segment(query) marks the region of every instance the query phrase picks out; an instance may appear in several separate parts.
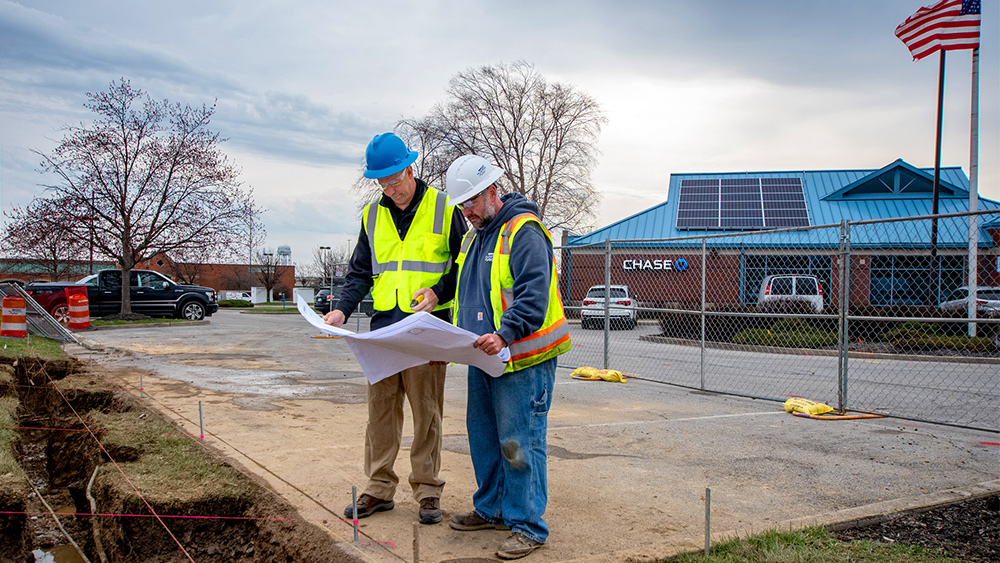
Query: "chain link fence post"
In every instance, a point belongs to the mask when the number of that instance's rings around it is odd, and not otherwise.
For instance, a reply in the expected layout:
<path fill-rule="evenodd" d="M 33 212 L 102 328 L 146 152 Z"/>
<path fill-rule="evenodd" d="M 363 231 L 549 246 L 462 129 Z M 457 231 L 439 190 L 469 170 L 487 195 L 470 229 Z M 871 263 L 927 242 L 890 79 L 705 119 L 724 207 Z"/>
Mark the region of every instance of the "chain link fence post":
<path fill-rule="evenodd" d="M 605 245 L 604 284 L 605 285 L 604 296 L 604 321 L 603 325 L 604 341 L 604 350 L 603 369 L 609 369 L 610 361 L 609 353 L 610 349 L 610 308 L 611 294 L 610 290 L 611 252 L 611 240 L 606 238 Z"/>
<path fill-rule="evenodd" d="M 707 239 L 702 237 L 701 254 L 701 303 L 700 314 L 701 326 L 700 359 L 700 389 L 704 391 L 706 387 L 705 384 L 705 364 L 706 342 L 706 281 Z"/>
<path fill-rule="evenodd" d="M 848 283 L 849 261 L 847 246 L 848 228 L 847 219 L 841 221 L 839 258 L 840 262 L 840 283 L 838 331 L 838 372 L 837 376 L 838 404 L 838 410 L 843 413 L 845 409 L 845 385 L 846 369 L 849 346 L 847 327 L 847 318 L 850 292 Z"/>

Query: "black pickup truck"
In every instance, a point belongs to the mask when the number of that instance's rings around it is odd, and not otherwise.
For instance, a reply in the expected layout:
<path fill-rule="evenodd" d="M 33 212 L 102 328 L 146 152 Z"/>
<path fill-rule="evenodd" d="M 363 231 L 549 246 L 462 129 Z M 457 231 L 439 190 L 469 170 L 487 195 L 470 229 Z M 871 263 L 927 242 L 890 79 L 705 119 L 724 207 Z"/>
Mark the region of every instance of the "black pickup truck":
<path fill-rule="evenodd" d="M 218 311 L 217 294 L 212 288 L 180 284 L 155 271 L 132 269 L 130 273 L 130 288 L 131 308 L 133 312 L 153 316 L 174 316 L 191 320 L 200 320 Z M 104 270 L 73 283 L 61 282 L 28 284 L 24 289 L 59 322 L 68 322 L 67 288 L 74 287 L 86 288 L 91 316 L 96 317 L 115 314 L 121 312 L 122 288 L 121 270 Z"/>

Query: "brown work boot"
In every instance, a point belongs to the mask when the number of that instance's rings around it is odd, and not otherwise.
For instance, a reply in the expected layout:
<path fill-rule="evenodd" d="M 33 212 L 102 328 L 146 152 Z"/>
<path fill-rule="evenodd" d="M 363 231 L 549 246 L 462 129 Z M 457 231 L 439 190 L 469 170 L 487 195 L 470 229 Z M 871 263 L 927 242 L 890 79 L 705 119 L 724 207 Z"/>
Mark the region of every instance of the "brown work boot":
<path fill-rule="evenodd" d="M 474 510 L 468 513 L 454 514 L 450 521 L 450 527 L 456 530 L 465 531 L 471 531 L 489 529 L 508 530 L 509 528 L 503 524 L 491 522 L 479 515 L 479 513 Z"/>
<path fill-rule="evenodd" d="M 381 500 L 364 492 L 357 500 L 357 518 L 359 519 L 368 517 L 376 512 L 392 510 L 394 507 L 394 502 L 391 500 Z M 353 508 L 353 503 L 347 506 L 344 511 L 344 515 L 350 519 L 354 519 Z"/>
<path fill-rule="evenodd" d="M 529 538 L 518 532 L 514 532 L 505 540 L 500 545 L 496 554 L 499 558 L 507 560 L 518 559 L 526 556 L 543 545 L 543 544 Z"/>
<path fill-rule="evenodd" d="M 419 519 L 420 523 L 425 524 L 434 524 L 439 522 L 442 520 L 442 516 L 440 508 L 439 498 L 435 497 L 427 497 L 420 500 Z"/>

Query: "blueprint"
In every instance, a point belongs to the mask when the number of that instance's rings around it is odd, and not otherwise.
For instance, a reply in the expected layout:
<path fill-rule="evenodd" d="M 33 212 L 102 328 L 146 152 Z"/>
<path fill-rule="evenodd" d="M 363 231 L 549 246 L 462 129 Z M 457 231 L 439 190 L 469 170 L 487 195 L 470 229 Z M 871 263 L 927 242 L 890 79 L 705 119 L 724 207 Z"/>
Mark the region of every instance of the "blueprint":
<path fill-rule="evenodd" d="M 479 336 L 450 324 L 426 312 L 415 313 L 392 325 L 366 333 L 358 333 L 326 324 L 322 319 L 301 296 L 296 296 L 296 305 L 301 315 L 312 325 L 323 333 L 344 338 L 352 351 L 371 385 L 402 370 L 433 361 L 437 361 L 475 366 L 495 377 L 502 375 L 509 359 L 509 350 L 505 347 L 500 354 L 491 356 L 472 346 Z"/>

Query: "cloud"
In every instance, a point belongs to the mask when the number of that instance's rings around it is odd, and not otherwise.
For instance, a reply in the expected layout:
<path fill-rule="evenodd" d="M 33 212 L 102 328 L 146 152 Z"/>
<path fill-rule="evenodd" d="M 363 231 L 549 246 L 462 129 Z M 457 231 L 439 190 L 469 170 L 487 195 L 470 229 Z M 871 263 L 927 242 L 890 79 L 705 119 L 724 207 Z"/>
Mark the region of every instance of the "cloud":
<path fill-rule="evenodd" d="M 219 100 L 212 127 L 231 140 L 231 144 L 258 154 L 318 164 L 354 164 L 373 130 L 379 128 L 375 122 L 356 113 L 335 111 L 328 105 L 309 99 L 306 95 L 275 90 L 259 92 L 219 72 L 204 69 L 158 47 L 118 37 L 105 32 L 74 25 L 62 18 L 6 1 L 0 1 L 0 37 L 4 37 L 4 49 L 0 51 L 0 66 L 6 78 L 0 89 L 0 111 L 11 114 L 33 114 L 38 121 L 52 123 L 53 130 L 64 124 L 90 120 L 93 116 L 84 109 L 85 92 L 105 90 L 112 80 L 125 78 L 155 99 L 165 99 L 191 105 L 211 104 Z"/>
<path fill-rule="evenodd" d="M 357 114 L 333 111 L 330 107 L 311 100 L 306 95 L 283 92 L 268 92 L 258 95 L 242 94 L 220 101 L 214 122 L 231 140 L 232 144 L 256 153 L 318 165 L 355 165 L 377 124 Z"/>

